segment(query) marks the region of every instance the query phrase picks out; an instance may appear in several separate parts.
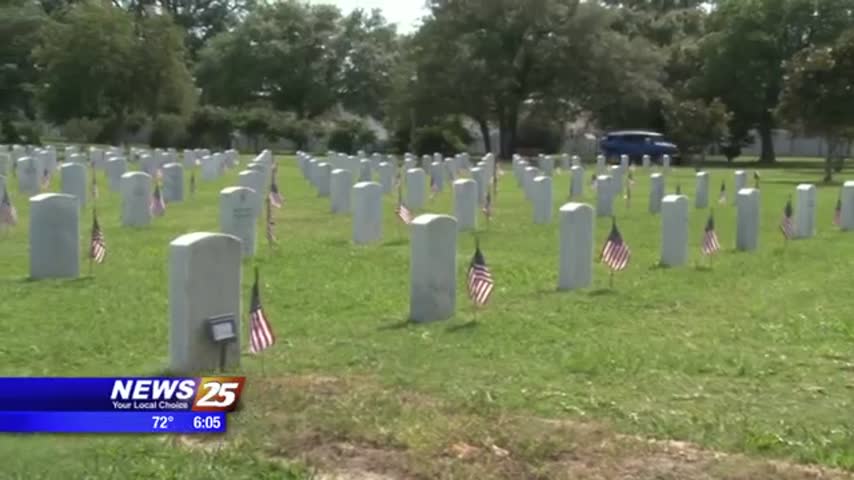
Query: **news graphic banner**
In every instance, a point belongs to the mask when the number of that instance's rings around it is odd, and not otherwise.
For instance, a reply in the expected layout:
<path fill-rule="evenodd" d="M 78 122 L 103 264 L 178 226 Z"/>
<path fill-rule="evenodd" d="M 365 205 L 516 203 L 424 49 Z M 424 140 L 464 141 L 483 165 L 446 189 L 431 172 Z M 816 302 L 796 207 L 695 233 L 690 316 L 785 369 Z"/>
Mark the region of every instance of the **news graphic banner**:
<path fill-rule="evenodd" d="M 0 433 L 150 433 L 169 434 L 222 433 L 226 431 L 226 414 L 236 409 L 245 381 L 244 377 L 151 378 L 130 377 L 126 378 L 0 378 Z"/>

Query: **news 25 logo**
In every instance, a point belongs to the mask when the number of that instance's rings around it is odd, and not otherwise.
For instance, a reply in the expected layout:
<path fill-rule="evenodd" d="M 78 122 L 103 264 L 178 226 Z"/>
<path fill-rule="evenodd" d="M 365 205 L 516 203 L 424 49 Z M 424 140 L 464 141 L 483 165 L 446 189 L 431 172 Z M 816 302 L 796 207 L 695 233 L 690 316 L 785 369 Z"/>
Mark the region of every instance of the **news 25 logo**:
<path fill-rule="evenodd" d="M 245 377 L 203 377 L 199 378 L 148 378 L 118 379 L 114 381 L 110 398 L 116 410 L 188 410 L 204 412 L 229 412 L 234 410 L 239 400 L 245 381 Z"/>

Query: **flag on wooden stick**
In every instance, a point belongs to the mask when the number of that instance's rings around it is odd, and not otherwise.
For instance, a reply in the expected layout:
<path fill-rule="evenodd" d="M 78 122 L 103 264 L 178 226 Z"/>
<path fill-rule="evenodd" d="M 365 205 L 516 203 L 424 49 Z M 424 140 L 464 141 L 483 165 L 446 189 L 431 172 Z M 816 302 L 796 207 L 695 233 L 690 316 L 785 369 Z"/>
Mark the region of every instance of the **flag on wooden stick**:
<path fill-rule="evenodd" d="M 842 207 L 841 198 L 838 198 L 835 209 L 834 218 L 834 225 L 839 226 L 841 225 L 841 211 Z"/>
<path fill-rule="evenodd" d="M 715 225 L 713 215 L 710 214 L 705 228 L 702 246 L 702 251 L 704 255 L 713 255 L 721 249 L 715 229 Z"/>
<path fill-rule="evenodd" d="M 155 188 L 150 201 L 150 209 L 153 216 L 162 216 L 165 214 L 166 206 L 162 195 L 160 189 L 159 184 L 155 184 Z"/>
<path fill-rule="evenodd" d="M 399 184 L 398 189 L 398 204 L 395 210 L 396 214 L 401 221 L 407 225 L 411 223 L 414 217 L 412 213 L 404 204 L 402 198 L 402 185 Z"/>
<path fill-rule="evenodd" d="M 617 227 L 615 217 L 612 221 L 612 229 L 602 250 L 601 261 L 613 271 L 622 271 L 628 266 L 631 255 L 630 249 L 623 239 Z"/>
<path fill-rule="evenodd" d="M 720 191 L 718 202 L 718 203 L 722 205 L 726 203 L 727 199 L 726 189 L 726 185 L 725 181 L 722 181 Z"/>
<path fill-rule="evenodd" d="M 251 293 L 249 317 L 250 317 L 250 326 L 249 330 L 250 338 L 250 343 L 249 347 L 250 353 L 255 354 L 260 353 L 275 344 L 276 338 L 268 319 L 262 307 L 260 298 L 258 270 L 256 266 L 255 271 L 255 277 Z"/>
<path fill-rule="evenodd" d="M 271 205 L 273 200 L 268 196 L 265 203 L 266 222 L 265 228 L 266 236 L 267 240 L 270 245 L 276 244 L 277 242 L 275 234 L 275 222 L 272 213 Z"/>
<path fill-rule="evenodd" d="M 795 233 L 794 229 L 793 216 L 793 210 L 791 202 L 791 198 L 789 198 L 784 209 L 784 213 L 783 217 L 781 221 L 780 228 L 786 240 L 789 240 L 793 238 Z"/>
<path fill-rule="evenodd" d="M 190 196 L 194 196 L 196 189 L 196 185 L 195 170 L 191 170 L 191 173 L 189 182 L 189 186 Z"/>
<path fill-rule="evenodd" d="M 99 224 L 96 211 L 93 207 L 93 221 L 90 240 L 89 258 L 96 263 L 103 263 L 107 251 L 104 234 Z"/>
<path fill-rule="evenodd" d="M 484 306 L 488 301 L 494 288 L 494 284 L 491 272 L 488 268 L 478 242 L 476 245 L 476 250 L 470 264 L 467 277 L 467 288 L 469 296 L 476 306 Z"/>
<path fill-rule="evenodd" d="M 16 209 L 11 202 L 7 189 L 4 189 L 2 200 L 0 200 L 0 227 L 8 226 L 10 227 L 17 224 L 18 218 Z"/>

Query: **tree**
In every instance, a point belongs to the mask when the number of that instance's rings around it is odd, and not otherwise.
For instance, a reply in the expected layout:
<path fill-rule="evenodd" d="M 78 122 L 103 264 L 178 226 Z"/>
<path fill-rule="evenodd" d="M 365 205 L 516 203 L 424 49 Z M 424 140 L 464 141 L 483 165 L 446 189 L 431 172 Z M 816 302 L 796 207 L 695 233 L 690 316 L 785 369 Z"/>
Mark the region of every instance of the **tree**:
<path fill-rule="evenodd" d="M 30 53 L 38 42 L 38 33 L 46 18 L 36 6 L 22 2 L 18 4 L 11 4 L 0 7 L 0 119 L 8 121 L 19 117 L 34 118 L 36 109 L 34 92 L 38 73 L 30 57 Z"/>
<path fill-rule="evenodd" d="M 669 102 L 664 109 L 668 135 L 679 147 L 682 153 L 692 156 L 701 155 L 700 161 L 702 162 L 702 154 L 707 146 L 713 143 L 721 141 L 727 134 L 727 123 L 729 119 L 729 115 L 724 104 L 717 99 L 707 103 L 701 100 L 694 99 Z"/>
<path fill-rule="evenodd" d="M 203 91 L 203 98 L 208 102 L 224 106 L 236 106 L 261 101 L 269 103 L 273 109 L 295 112 L 299 118 L 310 118 L 326 112 L 336 104 L 337 85 L 341 64 L 333 43 L 339 33 L 340 12 L 333 6 L 306 4 L 290 0 L 255 9 L 244 22 L 233 31 L 216 36 L 201 53 L 196 76 Z"/>
<path fill-rule="evenodd" d="M 757 129 L 762 147 L 760 161 L 767 163 L 776 161 L 772 138 L 772 130 L 776 125 L 773 113 L 778 103 L 783 80 L 783 64 L 796 53 L 813 45 L 826 44 L 833 41 L 841 31 L 851 26 L 854 19 L 854 1 L 845 0 L 722 0 L 709 21 L 710 33 L 704 38 L 702 47 L 703 65 L 703 93 L 706 98 L 719 97 L 733 113 L 733 119 L 742 126 L 734 131 L 744 131 L 744 124 Z"/>
<path fill-rule="evenodd" d="M 500 156 L 507 158 L 515 151 L 519 118 L 529 106 L 548 104 L 552 111 L 574 112 L 586 107 L 602 114 L 611 107 L 620 108 L 613 100 L 623 93 L 633 93 L 646 87 L 645 77 L 655 79 L 655 62 L 642 63 L 649 58 L 641 48 L 632 48 L 624 36 L 610 28 L 614 18 L 613 12 L 594 3 L 571 0 L 434 0 L 430 2 L 431 15 L 417 35 L 415 46 L 421 50 L 415 57 L 419 61 L 417 82 L 427 84 L 425 90 L 434 101 L 450 104 L 444 113 L 458 113 L 474 116 L 479 111 L 485 112 L 499 126 Z M 446 67 L 437 75 L 435 66 L 443 63 Z M 635 81 L 636 90 L 629 88 L 626 81 Z"/>
<path fill-rule="evenodd" d="M 73 118 L 109 119 L 114 128 L 111 141 L 121 141 L 128 115 L 136 112 L 155 115 L 162 112 L 187 114 L 193 103 L 192 80 L 184 63 L 184 47 L 181 35 L 166 18 L 144 19 L 137 24 L 129 14 L 118 8 L 96 4 L 82 3 L 69 7 L 42 28 L 40 44 L 33 55 L 43 80 L 40 95 L 47 118 L 61 124 Z"/>
<path fill-rule="evenodd" d="M 832 181 L 835 160 L 839 161 L 836 168 L 841 171 L 841 161 L 844 156 L 842 147 L 849 145 L 854 133 L 854 90 L 851 85 L 851 80 L 854 76 L 854 30 L 847 30 L 832 46 L 822 47 L 812 47 L 798 53 L 786 66 L 786 74 L 778 113 L 789 125 L 812 134 L 821 135 L 827 139 L 829 146 L 825 161 L 825 182 Z"/>

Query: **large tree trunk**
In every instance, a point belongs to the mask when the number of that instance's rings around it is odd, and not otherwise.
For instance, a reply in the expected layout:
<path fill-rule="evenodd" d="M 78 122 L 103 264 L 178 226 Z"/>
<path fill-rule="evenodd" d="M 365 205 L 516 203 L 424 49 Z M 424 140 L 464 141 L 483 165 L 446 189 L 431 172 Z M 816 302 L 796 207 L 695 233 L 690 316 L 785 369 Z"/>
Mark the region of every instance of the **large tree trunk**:
<path fill-rule="evenodd" d="M 769 113 L 758 126 L 761 145 L 761 153 L 759 162 L 768 164 L 776 162 L 774 147 L 772 127 L 770 115 Z"/>
<path fill-rule="evenodd" d="M 492 150 L 491 143 L 490 131 L 488 123 L 485 119 L 481 117 L 477 117 L 476 120 L 479 126 L 482 137 L 484 143 L 485 153 L 489 154 Z"/>
<path fill-rule="evenodd" d="M 498 108 L 500 150 L 499 154 L 500 158 L 507 160 L 512 158 L 516 150 L 516 138 L 518 123 L 518 105 L 510 107 L 502 107 Z"/>

